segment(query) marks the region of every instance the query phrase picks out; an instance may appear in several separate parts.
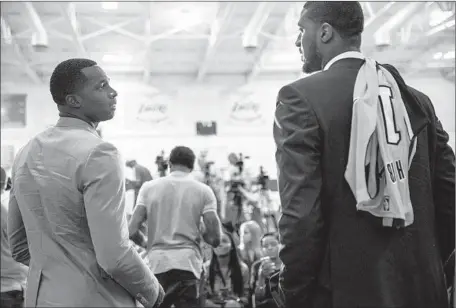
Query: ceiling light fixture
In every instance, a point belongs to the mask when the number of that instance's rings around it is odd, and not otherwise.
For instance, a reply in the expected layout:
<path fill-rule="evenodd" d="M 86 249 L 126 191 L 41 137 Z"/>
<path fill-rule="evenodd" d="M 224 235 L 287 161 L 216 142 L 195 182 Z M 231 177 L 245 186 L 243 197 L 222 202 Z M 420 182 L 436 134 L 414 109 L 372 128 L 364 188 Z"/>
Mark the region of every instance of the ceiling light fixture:
<path fill-rule="evenodd" d="M 442 52 L 438 52 L 434 54 L 433 58 L 436 60 L 438 60 L 442 58 L 443 57 L 443 53 Z"/>
<path fill-rule="evenodd" d="M 439 25 L 441 23 L 453 15 L 453 12 L 451 11 L 443 11 L 439 9 L 436 9 L 430 13 L 429 25 L 432 27 Z"/>
<path fill-rule="evenodd" d="M 103 9 L 108 10 L 116 10 L 118 7 L 118 3 L 116 2 L 102 2 L 102 5 Z"/>
<path fill-rule="evenodd" d="M 451 51 L 449 51 L 443 55 L 443 58 L 446 59 L 454 59 L 455 57 L 455 51 L 453 50 Z"/>
<path fill-rule="evenodd" d="M 434 27 L 426 33 L 424 34 L 427 36 L 429 36 L 437 33 L 444 30 L 452 27 L 455 26 L 455 19 L 453 19 L 448 21 L 447 21 L 442 24 L 438 25 L 439 26 Z"/>

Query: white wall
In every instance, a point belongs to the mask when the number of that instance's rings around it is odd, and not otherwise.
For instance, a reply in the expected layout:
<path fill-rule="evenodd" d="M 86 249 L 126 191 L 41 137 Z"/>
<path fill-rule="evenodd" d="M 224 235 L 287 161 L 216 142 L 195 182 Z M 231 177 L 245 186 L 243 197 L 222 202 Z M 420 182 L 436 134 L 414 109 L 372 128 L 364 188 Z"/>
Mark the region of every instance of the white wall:
<path fill-rule="evenodd" d="M 221 83 L 199 84 L 176 84 L 175 88 L 169 85 L 163 90 L 143 86 L 139 83 L 113 83 L 113 87 L 119 92 L 116 115 L 113 120 L 101 124 L 104 138 L 116 144 L 125 157 L 134 157 L 141 163 L 155 170 L 155 157 L 163 148 L 167 153 L 176 145 L 188 145 L 197 152 L 204 148 L 210 149 L 209 158 L 217 161 L 221 164 L 227 164 L 227 154 L 232 151 L 245 153 L 251 156 L 256 165 L 265 165 L 267 169 L 274 168 L 274 146 L 272 135 L 273 112 L 275 105 L 275 98 L 280 87 L 290 80 L 279 82 L 267 82 L 240 88 L 234 82 L 230 84 Z M 2 93 L 27 93 L 27 127 L 23 129 L 2 129 L 2 144 L 13 144 L 17 150 L 30 138 L 58 119 L 58 112 L 47 87 L 28 86 L 27 88 L 10 85 L 2 89 Z M 136 119 L 137 112 L 143 102 L 160 103 L 167 105 L 166 119 L 159 124 L 144 123 Z M 236 121 L 230 118 L 231 109 L 234 102 L 239 99 L 257 101 L 259 118 L 255 121 Z M 217 121 L 218 137 L 196 137 L 196 121 Z M 242 97 L 250 94 L 250 98 Z M 249 116 L 249 112 L 243 114 Z"/>
<path fill-rule="evenodd" d="M 408 84 L 426 94 L 431 100 L 436 111 L 437 116 L 440 120 L 444 128 L 448 133 L 450 137 L 449 145 L 455 150 L 456 137 L 455 120 L 455 84 L 438 76 L 432 75 L 425 77 L 405 77 Z"/>
<path fill-rule="evenodd" d="M 274 178 L 276 173 L 274 157 L 275 147 L 272 137 L 273 113 L 277 91 L 290 80 L 274 81 L 264 81 L 238 88 L 239 81 L 220 81 L 204 84 L 168 82 L 161 89 L 143 86 L 139 83 L 114 82 L 112 86 L 118 90 L 118 108 L 114 119 L 102 124 L 104 138 L 116 144 L 125 157 L 131 157 L 155 171 L 155 157 L 163 148 L 167 153 L 176 145 L 188 145 L 197 152 L 204 148 L 210 149 L 209 156 L 220 164 L 225 165 L 227 154 L 232 151 L 241 152 L 251 156 L 253 170 L 256 174 L 259 165 L 263 165 Z M 27 93 L 27 127 L 23 129 L 2 129 L 1 145 L 13 144 L 17 150 L 31 137 L 56 121 L 58 117 L 57 109 L 49 93 L 47 86 L 19 86 L 9 85 L 1 88 L 3 93 Z M 452 136 L 452 146 L 454 146 L 455 85 L 437 77 L 419 78 L 406 78 L 408 83 L 426 93 L 434 103 L 437 113 L 445 128 Z M 233 102 L 246 95 L 242 101 L 252 101 L 258 104 L 260 119 L 254 121 L 238 122 L 229 118 Z M 162 103 L 169 107 L 164 114 L 153 113 L 154 117 L 161 116 L 165 118 L 160 124 L 143 123 L 134 117 L 142 102 Z M 217 121 L 218 133 L 217 137 L 195 137 L 196 121 Z M 241 114 L 247 117 L 255 117 L 255 112 L 248 111 Z"/>
<path fill-rule="evenodd" d="M 409 78 L 405 77 L 408 84 L 426 94 L 432 101 L 436 111 L 436 113 L 443 125 L 445 130 L 449 132 L 455 132 L 455 84 L 442 78 L 436 77 L 421 77 Z"/>

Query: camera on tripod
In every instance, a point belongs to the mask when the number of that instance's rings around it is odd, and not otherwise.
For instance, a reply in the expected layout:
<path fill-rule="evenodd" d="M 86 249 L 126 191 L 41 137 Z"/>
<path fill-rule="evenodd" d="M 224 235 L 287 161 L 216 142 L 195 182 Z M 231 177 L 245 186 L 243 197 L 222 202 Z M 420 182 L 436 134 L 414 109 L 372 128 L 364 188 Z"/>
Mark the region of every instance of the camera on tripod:
<path fill-rule="evenodd" d="M 261 189 L 264 190 L 268 189 L 269 180 L 269 176 L 267 174 L 264 170 L 263 166 L 260 166 L 260 172 L 258 176 L 257 177 L 257 184 L 260 185 Z"/>
<path fill-rule="evenodd" d="M 207 161 L 209 162 L 205 162 L 202 167 L 202 171 L 204 175 L 204 181 L 208 186 L 211 182 L 211 166 L 215 163 L 212 161 Z"/>
<path fill-rule="evenodd" d="M 157 166 L 158 172 L 160 175 L 160 177 L 162 177 L 166 175 L 166 172 L 168 168 L 168 163 L 166 159 L 164 157 L 164 151 L 162 151 L 161 154 L 156 157 L 156 159 L 155 163 Z"/>
<path fill-rule="evenodd" d="M 241 207 L 242 205 L 242 199 L 243 197 L 241 192 L 238 187 L 245 187 L 245 182 L 243 178 L 244 162 L 242 153 L 240 153 L 238 159 L 236 156 L 236 160 L 233 164 L 237 167 L 238 171 L 233 174 L 232 175 L 230 181 L 230 187 L 228 191 L 228 192 L 233 194 L 233 202 L 235 206 Z M 235 157 L 234 153 L 229 156 Z M 244 158 L 248 158 L 250 157 L 246 157 Z"/>

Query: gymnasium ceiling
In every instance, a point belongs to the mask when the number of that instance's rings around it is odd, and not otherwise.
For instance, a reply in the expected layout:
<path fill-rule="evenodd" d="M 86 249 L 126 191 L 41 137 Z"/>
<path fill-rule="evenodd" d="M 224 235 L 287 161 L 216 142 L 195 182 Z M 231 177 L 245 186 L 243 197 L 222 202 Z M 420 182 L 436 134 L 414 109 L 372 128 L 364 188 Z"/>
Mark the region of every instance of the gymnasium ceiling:
<path fill-rule="evenodd" d="M 86 57 L 94 59 L 109 73 L 149 84 L 156 78 L 167 76 L 185 76 L 199 82 L 216 75 L 244 76 L 247 82 L 267 76 L 299 76 L 301 66 L 299 53 L 294 44 L 297 33 L 296 25 L 303 2 L 60 2 L 1 2 L 1 81 L 13 83 L 25 82 L 46 83 L 55 65 L 65 59 L 75 57 Z M 402 71 L 413 75 L 433 70 L 454 81 L 455 61 L 455 2 L 362 2 L 366 22 L 362 50 L 380 62 L 394 64 Z"/>

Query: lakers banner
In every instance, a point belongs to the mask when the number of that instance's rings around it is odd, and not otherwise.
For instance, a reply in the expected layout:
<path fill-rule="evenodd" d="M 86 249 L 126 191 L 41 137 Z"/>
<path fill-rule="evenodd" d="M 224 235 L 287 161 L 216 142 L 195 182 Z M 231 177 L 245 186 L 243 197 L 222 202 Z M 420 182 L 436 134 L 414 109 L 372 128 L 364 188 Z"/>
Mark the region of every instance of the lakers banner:
<path fill-rule="evenodd" d="M 232 95 L 232 99 L 230 104 L 230 108 L 228 116 L 228 122 L 234 124 L 243 124 L 252 125 L 264 123 L 264 119 L 260 104 L 255 97 L 255 92 L 239 92 Z"/>
<path fill-rule="evenodd" d="M 158 134 L 165 132 L 169 133 L 175 123 L 175 119 L 172 115 L 172 108 L 174 105 L 175 98 L 171 95 L 158 92 L 157 93 L 133 97 L 131 101 L 125 103 L 124 108 L 124 115 L 125 119 L 124 126 L 126 131 L 135 131 L 139 133 Z"/>

